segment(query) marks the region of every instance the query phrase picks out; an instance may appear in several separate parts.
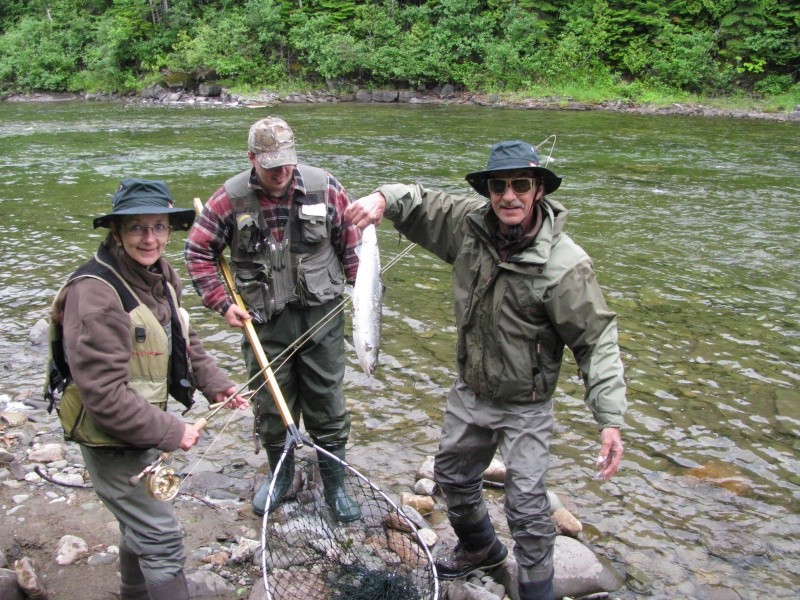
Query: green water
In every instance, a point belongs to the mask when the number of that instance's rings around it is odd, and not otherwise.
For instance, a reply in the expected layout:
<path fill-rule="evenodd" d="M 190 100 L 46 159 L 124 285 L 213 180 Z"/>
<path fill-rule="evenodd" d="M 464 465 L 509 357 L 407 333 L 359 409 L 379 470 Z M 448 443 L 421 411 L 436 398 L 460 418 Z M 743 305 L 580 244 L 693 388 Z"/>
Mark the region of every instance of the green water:
<path fill-rule="evenodd" d="M 29 345 L 28 334 L 68 274 L 96 248 L 102 233 L 91 231 L 91 218 L 107 211 L 117 181 L 128 176 L 166 179 L 180 205 L 188 207 L 195 195 L 205 200 L 229 176 L 246 167 L 246 132 L 254 119 L 279 113 L 294 127 L 301 160 L 330 169 L 356 197 L 387 181 L 419 182 L 456 191 L 465 190 L 464 174 L 484 167 L 489 144 L 501 139 L 523 139 L 537 143 L 556 133 L 554 170 L 565 178 L 556 197 L 570 209 L 568 231 L 591 255 L 609 303 L 617 313 L 630 399 L 624 466 L 611 483 L 593 478 L 598 436 L 584 403 L 574 361 L 565 362 L 557 408 L 557 431 L 549 482 L 583 521 L 596 548 L 628 574 L 630 585 L 615 598 L 708 598 L 732 589 L 742 598 L 795 598 L 800 585 L 800 302 L 800 224 L 800 129 L 797 124 L 719 119 L 631 116 L 605 113 L 502 110 L 473 107 L 355 105 L 296 105 L 259 110 L 144 107 L 99 103 L 0 104 L 0 399 L 40 388 L 42 353 Z M 354 415 L 352 463 L 396 492 L 407 489 L 422 458 L 435 452 L 445 395 L 454 377 L 454 339 L 449 268 L 426 252 L 416 248 L 387 273 L 381 356 L 377 377 L 366 379 L 350 351 L 346 384 Z M 213 354 L 242 382 L 245 378 L 236 334 L 201 306 L 187 283 L 187 301 L 194 322 Z M 379 230 L 384 263 L 406 247 L 387 222 Z M 182 273 L 183 235 L 175 235 L 167 254 Z M 250 452 L 251 444 L 231 441 L 221 456 Z M 490 491 L 491 502 L 499 506 L 502 494 Z"/>

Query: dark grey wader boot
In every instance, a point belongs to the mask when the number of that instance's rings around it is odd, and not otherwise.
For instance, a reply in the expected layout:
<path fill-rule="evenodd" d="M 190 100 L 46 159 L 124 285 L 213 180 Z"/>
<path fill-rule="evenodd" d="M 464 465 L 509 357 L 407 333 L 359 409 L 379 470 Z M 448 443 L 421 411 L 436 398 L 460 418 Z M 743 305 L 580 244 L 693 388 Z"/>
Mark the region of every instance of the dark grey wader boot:
<path fill-rule="evenodd" d="M 152 586 L 148 586 L 149 596 L 151 600 L 190 600 L 187 580 L 183 571 L 180 571 L 174 578 L 164 583 Z"/>
<path fill-rule="evenodd" d="M 361 518 L 361 512 L 357 503 L 347 495 L 344 484 L 346 475 L 345 467 L 321 452 L 317 452 L 319 466 L 324 488 L 324 495 L 326 502 L 339 522 L 346 523 L 352 522 Z M 345 461 L 345 443 L 336 443 L 335 444 L 325 445 L 320 444 L 320 446 L 341 460 Z"/>
<path fill-rule="evenodd" d="M 268 446 L 266 450 L 271 471 L 270 475 L 266 477 L 254 496 L 252 504 L 253 512 L 261 518 L 265 513 L 270 488 L 272 480 L 275 475 L 278 463 L 283 452 L 284 446 Z M 291 486 L 294 478 L 295 470 L 294 450 L 290 450 L 284 460 L 277 477 L 269 505 L 272 511 L 282 503 L 284 494 Z"/>
<path fill-rule="evenodd" d="M 459 541 L 452 551 L 436 560 L 437 576 L 441 579 L 450 580 L 465 576 L 476 569 L 489 569 L 499 566 L 506 560 L 508 553 L 507 549 L 497 537 L 487 513 L 479 520 L 475 522 L 457 522 L 451 516 L 451 524 Z"/>
<path fill-rule="evenodd" d="M 534 581 L 520 582 L 519 587 L 519 596 L 520 600 L 553 600 L 554 596 L 553 584 L 554 576 L 554 571 L 551 571 L 548 577 L 541 581 Z"/>
<path fill-rule="evenodd" d="M 120 600 L 150 600 L 150 595 L 148 591 L 144 576 L 139 563 L 139 559 L 137 555 L 126 550 L 120 549 L 119 555 L 120 569 Z"/>

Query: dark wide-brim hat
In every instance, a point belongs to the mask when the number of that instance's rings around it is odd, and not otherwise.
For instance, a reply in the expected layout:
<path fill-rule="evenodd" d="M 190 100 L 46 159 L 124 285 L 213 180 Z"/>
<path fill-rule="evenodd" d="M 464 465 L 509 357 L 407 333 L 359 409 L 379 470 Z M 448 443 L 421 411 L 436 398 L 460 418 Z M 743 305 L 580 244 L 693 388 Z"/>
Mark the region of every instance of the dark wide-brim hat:
<path fill-rule="evenodd" d="M 172 196 L 164 181 L 130 178 L 122 181 L 112 197 L 112 212 L 95 218 L 93 222 L 94 228 L 103 227 L 109 227 L 111 222 L 118 218 L 129 215 L 162 214 L 169 215 L 170 226 L 177 230 L 189 230 L 195 218 L 195 210 L 175 208 Z"/>
<path fill-rule="evenodd" d="M 562 178 L 556 175 L 550 170 L 542 166 L 537 150 L 533 145 L 520 141 L 503 141 L 495 144 L 491 148 L 486 169 L 468 174 L 465 178 L 479 194 L 488 198 L 489 194 L 487 181 L 494 172 L 501 171 L 525 169 L 532 172 L 534 177 L 541 179 L 545 190 L 545 194 L 549 194 L 557 190 L 561 184 Z"/>

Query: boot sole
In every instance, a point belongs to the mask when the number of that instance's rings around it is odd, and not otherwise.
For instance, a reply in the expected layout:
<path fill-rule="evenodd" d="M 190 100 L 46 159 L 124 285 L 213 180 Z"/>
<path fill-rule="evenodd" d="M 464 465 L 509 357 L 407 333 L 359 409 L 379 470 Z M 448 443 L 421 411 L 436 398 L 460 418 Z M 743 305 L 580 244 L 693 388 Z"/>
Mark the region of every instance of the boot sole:
<path fill-rule="evenodd" d="M 487 564 L 478 565 L 455 573 L 441 573 L 437 566 L 437 579 L 449 581 L 465 577 L 474 572 L 480 570 L 493 570 L 504 564 L 507 559 L 507 553 L 505 556 Z"/>

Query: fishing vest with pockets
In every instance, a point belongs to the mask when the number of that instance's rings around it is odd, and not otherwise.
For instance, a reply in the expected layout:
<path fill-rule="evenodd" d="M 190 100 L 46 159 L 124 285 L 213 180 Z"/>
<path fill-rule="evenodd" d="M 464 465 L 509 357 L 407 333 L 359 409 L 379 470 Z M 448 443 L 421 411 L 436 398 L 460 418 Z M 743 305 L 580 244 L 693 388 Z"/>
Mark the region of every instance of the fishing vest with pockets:
<path fill-rule="evenodd" d="M 342 264 L 332 244 L 327 199 L 327 177 L 323 169 L 297 164 L 306 189 L 306 194 L 295 196 L 290 209 L 290 217 L 281 242 L 275 240 L 262 214 L 256 191 L 249 186 L 251 170 L 243 172 L 226 181 L 224 186 L 233 210 L 236 224 L 231 241 L 231 264 L 237 289 L 248 309 L 265 322 L 278 313 L 289 303 L 296 303 L 302 306 L 318 306 L 340 296 L 344 291 L 345 276 Z"/>
<path fill-rule="evenodd" d="M 171 322 L 168 331 L 119 274 L 113 256 L 102 245 L 95 257 L 72 274 L 54 300 L 51 315 L 62 314 L 68 286 L 82 278 L 93 278 L 104 282 L 114 289 L 124 310 L 129 314 L 131 320 L 130 337 L 132 351 L 130 359 L 128 388 L 146 398 L 161 409 L 166 410 L 169 393 L 188 408 L 193 404 L 194 380 L 187 353 L 188 327 L 188 315 L 182 315 L 178 308 L 177 297 L 172 286 L 164 279 L 165 294 L 170 304 Z M 50 356 L 44 390 L 44 398 L 49 401 L 48 412 L 56 408 L 66 440 L 93 447 L 131 447 L 131 445 L 108 434 L 99 428 L 85 409 L 80 393 L 73 381 L 63 343 L 63 325 L 50 316 Z"/>

